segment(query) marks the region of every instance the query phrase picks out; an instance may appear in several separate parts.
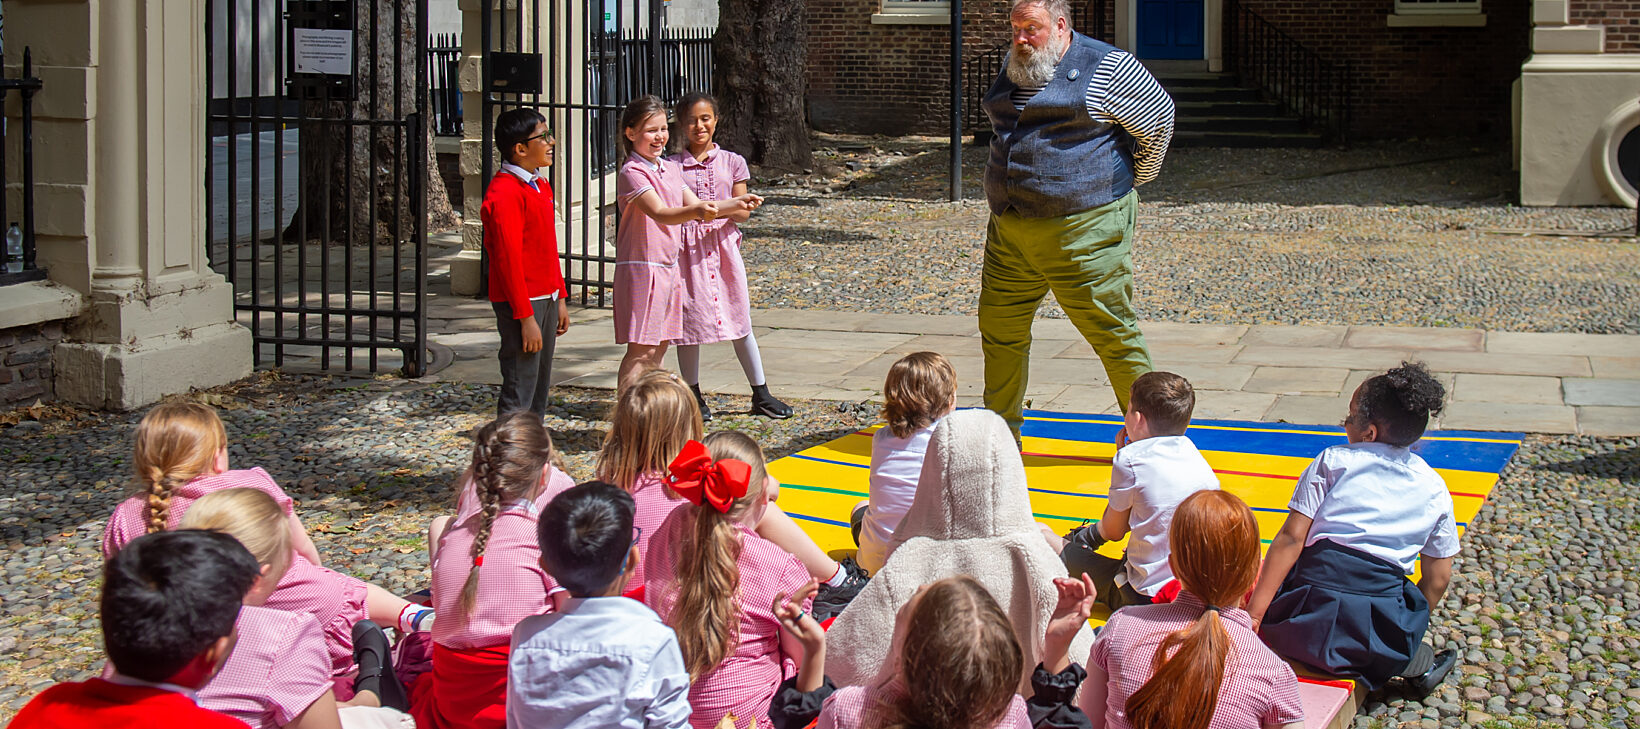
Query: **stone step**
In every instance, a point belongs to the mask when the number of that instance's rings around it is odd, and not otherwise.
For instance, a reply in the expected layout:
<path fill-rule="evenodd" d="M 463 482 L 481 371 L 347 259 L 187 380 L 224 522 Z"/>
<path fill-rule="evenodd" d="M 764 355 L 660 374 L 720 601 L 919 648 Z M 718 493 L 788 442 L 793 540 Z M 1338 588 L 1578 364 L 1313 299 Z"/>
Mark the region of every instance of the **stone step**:
<path fill-rule="evenodd" d="M 1325 145 L 1324 137 L 1316 133 L 1272 133 L 1248 131 L 1177 131 L 1173 138 L 1172 145 L 1176 147 L 1226 147 L 1249 148 L 1318 148 Z"/>

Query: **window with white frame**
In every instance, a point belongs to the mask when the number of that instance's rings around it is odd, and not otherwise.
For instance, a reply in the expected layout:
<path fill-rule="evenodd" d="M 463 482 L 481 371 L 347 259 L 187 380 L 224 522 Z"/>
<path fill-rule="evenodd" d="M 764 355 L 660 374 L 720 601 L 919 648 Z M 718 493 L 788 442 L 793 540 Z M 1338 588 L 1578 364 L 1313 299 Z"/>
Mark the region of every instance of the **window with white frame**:
<path fill-rule="evenodd" d="M 882 0 L 879 13 L 874 14 L 872 19 L 874 23 L 943 24 L 949 22 L 951 5 L 949 0 Z"/>
<path fill-rule="evenodd" d="M 1394 0 L 1394 12 L 1399 15 L 1444 15 L 1477 14 L 1481 13 L 1481 0 Z"/>

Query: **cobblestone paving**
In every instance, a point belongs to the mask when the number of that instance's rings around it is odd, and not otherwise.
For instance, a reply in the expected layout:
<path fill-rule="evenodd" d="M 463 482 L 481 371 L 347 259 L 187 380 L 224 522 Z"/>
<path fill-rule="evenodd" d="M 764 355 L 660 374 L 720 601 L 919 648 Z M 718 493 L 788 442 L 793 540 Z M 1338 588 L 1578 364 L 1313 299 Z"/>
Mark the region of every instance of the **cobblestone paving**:
<path fill-rule="evenodd" d="M 1640 549 L 1636 491 L 1640 486 L 1640 439 L 1538 439 L 1528 442 L 1466 536 L 1452 590 L 1437 614 L 1434 641 L 1464 649 L 1464 666 L 1431 698 L 1419 704 L 1390 692 L 1372 698 L 1357 727 L 1509 726 L 1625 726 L 1640 716 L 1640 587 L 1634 574 Z M 236 466 L 264 466 L 297 498 L 302 515 L 328 565 L 403 593 L 423 587 L 427 578 L 423 533 L 428 520 L 452 508 L 451 484 L 468 460 L 468 435 L 494 408 L 494 388 L 381 380 L 364 384 L 265 374 L 253 381 L 206 395 L 223 409 Z M 0 589 L 0 722 L 51 681 L 85 678 L 100 666 L 96 612 L 98 542 L 105 517 L 127 492 L 129 441 L 140 414 L 82 414 L 81 420 L 33 422 L 4 430 L 0 448 L 0 546 L 6 578 Z M 828 402 L 800 402 L 794 419 L 779 422 L 722 414 L 715 427 L 745 429 L 776 457 L 829 440 L 872 421 L 875 414 Z M 549 423 L 575 477 L 588 478 L 609 405 L 607 391 L 561 388 Z M 745 398 L 715 398 L 719 413 L 746 407 Z"/>
<path fill-rule="evenodd" d="M 1140 233 L 1134 246 L 1136 306 L 1141 319 L 1223 324 L 1357 324 L 1472 327 L 1498 330 L 1640 333 L 1640 251 L 1632 237 L 1596 237 L 1588 234 L 1634 231 L 1634 212 L 1615 208 L 1521 208 L 1507 204 L 1515 178 L 1503 151 L 1438 142 L 1371 145 L 1346 151 L 1182 149 L 1171 152 L 1161 178 L 1141 189 Z M 774 198 L 744 230 L 753 306 L 934 314 L 973 314 L 977 299 L 986 214 L 978 177 L 984 150 L 966 150 L 966 202 L 945 204 L 948 155 L 939 141 L 853 140 L 824 147 L 814 177 L 755 181 L 755 189 Z M 1050 297 L 1040 315 L 1063 316 Z"/>

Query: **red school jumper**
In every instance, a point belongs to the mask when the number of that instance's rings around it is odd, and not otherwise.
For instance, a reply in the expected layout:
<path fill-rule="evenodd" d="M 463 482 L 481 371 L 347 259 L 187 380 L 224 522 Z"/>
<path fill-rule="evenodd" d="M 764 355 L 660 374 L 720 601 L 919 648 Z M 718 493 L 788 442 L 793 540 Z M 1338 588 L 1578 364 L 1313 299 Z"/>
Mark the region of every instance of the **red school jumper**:
<path fill-rule="evenodd" d="M 9 729 L 170 729 L 177 727 L 204 729 L 250 729 L 243 721 L 200 707 L 188 696 L 160 688 L 144 686 L 128 686 L 94 678 L 84 682 L 59 684 L 47 689 L 28 703 L 11 722 Z"/>
<path fill-rule="evenodd" d="M 560 271 L 553 210 L 553 197 L 550 185 L 544 177 L 536 180 L 538 191 L 509 171 L 502 170 L 493 177 L 482 204 L 483 246 L 488 256 L 488 294 L 490 302 L 508 302 L 513 317 L 518 320 L 533 314 L 531 299 L 557 292 L 560 298 L 567 300 L 568 293 Z"/>

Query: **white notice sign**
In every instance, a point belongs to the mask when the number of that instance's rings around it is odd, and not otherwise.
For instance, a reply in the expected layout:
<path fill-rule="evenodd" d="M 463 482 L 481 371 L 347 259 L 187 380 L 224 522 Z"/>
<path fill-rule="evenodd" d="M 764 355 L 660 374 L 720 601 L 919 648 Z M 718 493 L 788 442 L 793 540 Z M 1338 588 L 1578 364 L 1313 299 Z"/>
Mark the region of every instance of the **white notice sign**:
<path fill-rule="evenodd" d="M 308 73 L 338 75 L 351 75 L 353 71 L 353 31 L 320 29 L 294 28 L 293 33 L 293 59 L 296 73 Z"/>

